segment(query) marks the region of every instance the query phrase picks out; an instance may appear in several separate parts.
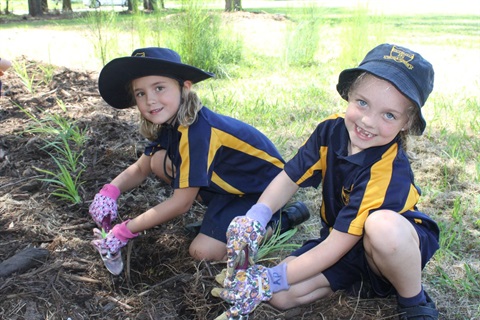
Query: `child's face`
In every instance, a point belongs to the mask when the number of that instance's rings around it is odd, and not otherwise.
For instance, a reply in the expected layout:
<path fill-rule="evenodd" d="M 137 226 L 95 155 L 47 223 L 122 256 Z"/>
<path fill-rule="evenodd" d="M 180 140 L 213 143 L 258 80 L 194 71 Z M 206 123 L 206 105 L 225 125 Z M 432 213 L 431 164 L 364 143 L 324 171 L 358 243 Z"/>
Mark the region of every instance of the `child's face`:
<path fill-rule="evenodd" d="M 180 96 L 180 89 L 178 81 L 167 77 L 159 76 L 146 76 L 132 81 L 132 87 L 137 106 L 140 112 L 144 118 L 155 124 L 160 124 L 169 123 L 175 116 L 178 111 L 181 97 Z"/>
<path fill-rule="evenodd" d="M 349 154 L 354 154 L 371 147 L 380 146 L 384 145 L 392 141 L 402 129 L 407 129 L 408 117 L 407 110 L 412 104 L 409 100 L 395 88 L 392 84 L 388 82 L 367 74 L 350 93 L 348 101 L 348 105 L 345 116 L 345 122 L 350 138 L 350 143 Z"/>

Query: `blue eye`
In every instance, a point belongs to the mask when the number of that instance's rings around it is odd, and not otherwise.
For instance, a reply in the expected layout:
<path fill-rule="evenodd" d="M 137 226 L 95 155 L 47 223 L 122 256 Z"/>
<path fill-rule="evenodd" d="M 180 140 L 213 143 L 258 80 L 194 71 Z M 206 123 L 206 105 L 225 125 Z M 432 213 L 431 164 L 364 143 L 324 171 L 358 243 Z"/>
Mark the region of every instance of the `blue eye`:
<path fill-rule="evenodd" d="M 365 107 L 367 106 L 367 102 L 366 102 L 363 100 L 357 100 L 358 105 L 361 107 Z"/>
<path fill-rule="evenodd" d="M 386 113 L 385 116 L 388 120 L 394 120 L 396 119 L 394 115 L 391 113 Z"/>

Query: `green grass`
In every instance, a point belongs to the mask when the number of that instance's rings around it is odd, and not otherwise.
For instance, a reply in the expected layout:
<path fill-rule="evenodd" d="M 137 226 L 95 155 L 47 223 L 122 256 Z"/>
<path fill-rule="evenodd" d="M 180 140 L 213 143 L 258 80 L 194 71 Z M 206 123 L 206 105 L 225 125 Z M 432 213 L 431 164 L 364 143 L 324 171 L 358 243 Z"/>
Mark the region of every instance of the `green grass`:
<path fill-rule="evenodd" d="M 212 18 L 208 24 L 198 24 L 204 28 L 209 25 L 207 37 L 197 32 L 195 24 L 182 30 L 177 22 L 186 23 L 180 18 L 165 17 L 180 13 L 198 23 L 208 15 L 178 7 L 149 15 L 138 12 L 136 16 L 112 13 L 114 20 L 105 33 L 117 33 L 114 38 L 113 51 L 106 55 L 98 54 L 97 59 L 105 61 L 115 55 L 129 55 L 135 47 L 148 44 L 161 46 L 170 45 L 181 51 L 185 60 L 218 73 L 220 77 L 196 85 L 196 89 L 205 104 L 216 111 L 238 118 L 257 127 L 273 140 L 287 161 L 291 157 L 323 118 L 334 112 L 342 112 L 346 106 L 335 89 L 338 74 L 343 68 L 352 67 L 365 55 L 367 50 L 382 42 L 398 43 L 418 50 L 433 63 L 436 73 L 435 88 L 423 110 L 428 124 L 424 136 L 412 140 L 412 149 L 419 159 L 414 164 L 416 183 L 424 190 L 419 207 L 438 221 L 441 229 L 440 249 L 424 271 L 425 283 L 433 294 L 447 319 L 472 319 L 480 317 L 478 306 L 480 275 L 480 127 L 479 88 L 480 20 L 478 15 L 372 15 L 368 8 L 267 8 L 261 8 L 250 11 L 280 14 L 285 20 L 272 23 L 272 27 L 255 36 L 240 27 L 233 28 Z M 80 30 L 89 25 L 83 17 L 74 19 L 12 24 L 6 28 L 40 27 L 61 30 L 67 28 Z M 310 205 L 311 212 L 318 212 L 319 190 L 301 190 L 296 196 Z M 318 227 L 312 224 L 296 233 L 294 237 L 314 237 Z M 468 308 L 457 308 L 458 301 L 464 301 Z M 32 78 L 24 71 L 26 86 Z M 218 10 L 207 10 L 210 15 L 219 14 Z M 196 48 L 187 48 L 186 43 L 195 44 Z M 102 41 L 94 38 L 91 46 Z M 206 57 L 214 59 L 202 64 Z M 198 38 L 202 39 L 198 44 L 192 41 Z M 200 56 L 201 60 L 188 60 Z"/>

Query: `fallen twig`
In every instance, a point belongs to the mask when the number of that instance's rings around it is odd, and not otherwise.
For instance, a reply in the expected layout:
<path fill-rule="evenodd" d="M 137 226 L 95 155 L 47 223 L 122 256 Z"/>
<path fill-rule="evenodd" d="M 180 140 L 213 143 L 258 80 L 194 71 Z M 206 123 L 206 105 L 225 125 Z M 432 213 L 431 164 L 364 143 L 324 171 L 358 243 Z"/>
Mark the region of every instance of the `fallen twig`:
<path fill-rule="evenodd" d="M 113 297 L 109 296 L 106 297 L 106 298 L 111 301 L 118 304 L 122 307 L 129 310 L 133 309 L 134 308 L 124 303 Z"/>
<path fill-rule="evenodd" d="M 97 283 L 102 283 L 101 281 L 94 279 L 82 276 L 75 275 L 63 273 L 62 276 L 65 278 L 71 279 L 72 280 L 85 282 L 90 283 L 94 283 L 99 284 Z"/>

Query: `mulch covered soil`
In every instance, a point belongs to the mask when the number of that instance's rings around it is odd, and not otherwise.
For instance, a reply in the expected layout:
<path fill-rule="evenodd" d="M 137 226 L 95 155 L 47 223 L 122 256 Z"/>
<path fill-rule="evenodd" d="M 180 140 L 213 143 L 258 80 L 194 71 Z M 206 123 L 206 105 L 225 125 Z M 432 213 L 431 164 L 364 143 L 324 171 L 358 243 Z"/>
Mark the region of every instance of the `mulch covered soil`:
<path fill-rule="evenodd" d="M 122 251 L 126 266 L 120 276 L 112 276 L 105 268 L 98 254 L 89 243 L 93 238 L 92 230 L 95 226 L 88 214 L 88 207 L 97 191 L 130 164 L 142 153 L 145 142 L 136 129 L 137 110 L 115 110 L 104 103 L 97 91 L 97 74 L 56 67 L 52 81 L 45 83 L 41 77 L 43 73 L 40 62 L 24 60 L 34 78 L 33 91 L 29 92 L 19 76 L 11 69 L 2 77 L 3 87 L 0 103 L 0 263 L 0 319 L 214 319 L 229 306 L 209 293 L 215 285 L 214 277 L 226 265 L 222 262 L 212 263 L 194 261 L 188 254 L 188 248 L 193 236 L 186 231 L 185 224 L 200 220 L 203 209 L 198 203 L 186 215 L 144 233 Z M 59 171 L 50 155 L 54 150 L 45 147 L 46 141 L 55 141 L 56 137 L 28 132 L 33 123 L 32 116 L 41 121 L 53 116 L 58 115 L 84 130 L 87 139 L 80 162 L 86 166 L 81 178 L 80 194 L 83 201 L 79 204 L 72 204 L 53 195 L 54 186 L 39 179 L 48 178 L 40 169 Z M 339 293 L 332 297 L 305 307 L 281 312 L 264 303 L 249 318 L 251 319 L 395 319 L 395 299 L 359 299 Z M 171 195 L 171 189 L 152 177 L 133 191 L 123 194 L 119 200 L 119 219 L 123 220 L 136 216 Z"/>

